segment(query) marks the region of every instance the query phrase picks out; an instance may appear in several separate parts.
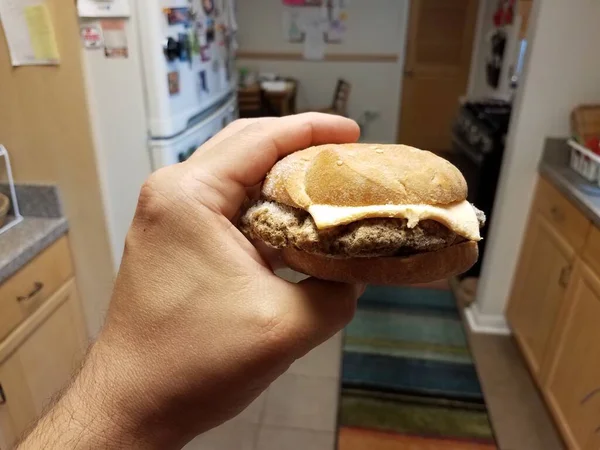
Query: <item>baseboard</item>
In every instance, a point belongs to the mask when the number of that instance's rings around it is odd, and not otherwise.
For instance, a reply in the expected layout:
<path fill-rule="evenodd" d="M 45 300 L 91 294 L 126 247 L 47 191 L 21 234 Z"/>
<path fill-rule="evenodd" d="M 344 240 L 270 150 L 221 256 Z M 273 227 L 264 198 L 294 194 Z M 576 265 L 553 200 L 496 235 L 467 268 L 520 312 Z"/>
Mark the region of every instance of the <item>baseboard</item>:
<path fill-rule="evenodd" d="M 473 333 L 504 335 L 510 335 L 511 331 L 503 315 L 491 314 L 481 314 L 476 303 L 465 309 L 465 315 L 470 328 Z"/>

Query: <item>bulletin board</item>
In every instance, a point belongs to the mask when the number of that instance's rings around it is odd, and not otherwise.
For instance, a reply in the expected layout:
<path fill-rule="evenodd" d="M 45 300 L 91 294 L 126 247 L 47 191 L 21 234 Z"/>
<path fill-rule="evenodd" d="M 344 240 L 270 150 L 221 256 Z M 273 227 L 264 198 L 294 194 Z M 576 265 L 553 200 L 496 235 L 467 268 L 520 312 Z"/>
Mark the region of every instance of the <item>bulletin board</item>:
<path fill-rule="evenodd" d="M 404 38 L 401 34 L 405 20 L 402 16 L 404 9 L 404 2 L 396 0 L 347 0 L 344 8 L 346 15 L 344 37 L 336 42 L 332 39 L 327 41 L 324 50 L 330 56 L 343 55 L 384 56 L 390 60 L 394 60 L 399 52 L 401 43 Z M 322 5 L 321 0 L 254 0 L 250 2 L 237 2 L 240 48 L 238 52 L 240 56 L 264 54 L 291 55 L 301 55 L 303 51 L 303 39 L 289 39 L 288 32 L 287 15 L 291 8 L 310 8 L 318 10 Z"/>

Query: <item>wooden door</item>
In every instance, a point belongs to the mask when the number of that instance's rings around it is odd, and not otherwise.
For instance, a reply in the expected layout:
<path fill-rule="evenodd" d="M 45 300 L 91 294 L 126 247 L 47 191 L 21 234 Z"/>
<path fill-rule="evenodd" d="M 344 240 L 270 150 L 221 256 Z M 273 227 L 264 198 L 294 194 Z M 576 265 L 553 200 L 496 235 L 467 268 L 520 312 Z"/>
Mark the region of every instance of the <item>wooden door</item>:
<path fill-rule="evenodd" d="M 561 311 L 561 318 L 557 326 L 560 331 L 552 342 L 548 357 L 548 375 L 543 384 L 543 388 L 548 402 L 562 431 L 569 448 L 574 449 L 590 448 L 592 442 L 598 442 L 596 430 L 600 427 L 600 327 L 598 321 L 600 317 L 600 277 L 596 274 L 584 263 L 577 263 L 566 296 L 565 306 Z"/>
<path fill-rule="evenodd" d="M 400 110 L 400 121 L 398 129 L 398 142 L 429 150 L 441 152 L 451 150 L 451 128 L 459 107 L 459 97 L 466 94 L 472 52 L 478 4 L 478 0 L 412 0 L 411 4 Z"/>
<path fill-rule="evenodd" d="M 0 449 L 7 449 L 11 448 L 14 442 L 18 437 L 34 419 L 36 415 L 35 409 L 25 379 L 18 356 L 14 355 L 3 362 L 0 367 Z"/>
<path fill-rule="evenodd" d="M 507 311 L 507 317 L 517 340 L 534 375 L 539 376 L 549 339 L 555 326 L 557 315 L 564 298 L 568 276 L 574 256 L 574 250 L 541 213 L 533 213 L 528 230 L 525 237 L 520 259 L 516 272 L 514 285 Z"/>
<path fill-rule="evenodd" d="M 70 379 L 73 373 L 78 367 L 82 359 L 86 342 L 86 338 L 79 300 L 74 282 L 71 281 L 55 295 L 62 297 L 56 300 L 60 305 L 46 320 L 22 345 L 17 352 L 27 384 L 29 388 L 37 415 L 41 412 L 49 401 Z"/>

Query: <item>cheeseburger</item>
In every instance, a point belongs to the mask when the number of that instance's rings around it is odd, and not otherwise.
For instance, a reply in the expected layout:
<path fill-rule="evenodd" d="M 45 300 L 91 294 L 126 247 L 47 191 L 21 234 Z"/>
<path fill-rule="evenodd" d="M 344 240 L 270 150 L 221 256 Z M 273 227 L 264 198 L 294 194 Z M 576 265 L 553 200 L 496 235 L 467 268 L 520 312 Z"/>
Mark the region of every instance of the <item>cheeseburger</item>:
<path fill-rule="evenodd" d="M 467 185 L 460 171 L 450 163 L 430 152 L 403 145 L 347 144 L 332 145 L 312 147 L 289 155 L 278 162 L 267 176 L 262 186 L 261 199 L 247 209 L 241 219 L 240 228 L 249 238 L 264 241 L 267 245 L 281 250 L 285 262 L 292 269 L 320 279 L 351 283 L 360 282 L 378 284 L 405 284 L 429 282 L 465 272 L 477 261 L 481 227 L 485 220 L 485 215 L 467 201 Z"/>

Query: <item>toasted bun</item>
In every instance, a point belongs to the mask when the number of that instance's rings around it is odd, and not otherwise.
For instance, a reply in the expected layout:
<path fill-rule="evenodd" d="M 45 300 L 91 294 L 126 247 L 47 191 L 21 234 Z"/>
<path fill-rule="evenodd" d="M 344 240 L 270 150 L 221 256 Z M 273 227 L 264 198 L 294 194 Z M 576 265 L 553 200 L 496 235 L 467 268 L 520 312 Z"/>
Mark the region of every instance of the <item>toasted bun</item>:
<path fill-rule="evenodd" d="M 467 198 L 467 184 L 459 170 L 446 160 L 430 152 L 403 145 L 357 144 L 329 144 L 310 148 L 292 154 L 279 161 L 272 169 L 265 180 L 262 193 L 265 198 L 294 207 L 307 210 L 311 205 L 354 206 L 387 205 L 446 205 L 463 201 Z"/>
<path fill-rule="evenodd" d="M 421 253 L 407 257 L 354 258 L 350 259 L 330 258 L 301 251 L 288 247 L 283 250 L 283 259 L 291 269 L 324 280 L 348 283 L 362 283 L 386 285 L 402 285 L 424 283 L 440 280 L 465 272 L 474 265 L 478 257 L 478 247 L 476 242 L 469 241 L 434 252 Z"/>

